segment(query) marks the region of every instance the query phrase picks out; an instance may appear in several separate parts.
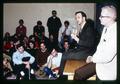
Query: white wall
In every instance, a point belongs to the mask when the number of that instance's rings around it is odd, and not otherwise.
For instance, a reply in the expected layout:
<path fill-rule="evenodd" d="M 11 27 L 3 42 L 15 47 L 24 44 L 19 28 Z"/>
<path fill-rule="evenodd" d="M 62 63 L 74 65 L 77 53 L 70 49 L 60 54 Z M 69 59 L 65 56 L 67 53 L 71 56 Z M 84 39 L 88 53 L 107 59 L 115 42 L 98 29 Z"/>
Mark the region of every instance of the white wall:
<path fill-rule="evenodd" d="M 15 32 L 16 28 L 19 24 L 18 23 L 19 19 L 23 19 L 24 20 L 24 24 L 27 28 L 27 34 L 28 36 L 32 34 L 33 32 L 33 26 L 37 24 L 35 23 L 39 20 L 41 20 L 43 24 L 43 26 L 45 26 L 46 31 L 45 31 L 46 36 L 48 36 L 48 32 L 46 24 L 47 22 L 48 17 L 52 16 L 51 15 L 51 12 L 53 9 L 57 11 L 57 17 L 58 15 L 62 22 L 62 24 L 65 20 L 69 20 L 71 25 L 74 27 L 76 27 L 76 23 L 74 13 L 75 15 L 75 12 L 79 11 L 83 11 L 87 14 L 88 18 L 90 18 L 94 20 L 95 8 L 95 4 L 93 3 L 4 3 L 3 12 L 4 10 L 3 14 L 4 22 L 3 20 L 4 24 L 3 25 L 4 29 L 3 27 L 4 32 L 2 33 L 9 32 L 12 36 Z"/>

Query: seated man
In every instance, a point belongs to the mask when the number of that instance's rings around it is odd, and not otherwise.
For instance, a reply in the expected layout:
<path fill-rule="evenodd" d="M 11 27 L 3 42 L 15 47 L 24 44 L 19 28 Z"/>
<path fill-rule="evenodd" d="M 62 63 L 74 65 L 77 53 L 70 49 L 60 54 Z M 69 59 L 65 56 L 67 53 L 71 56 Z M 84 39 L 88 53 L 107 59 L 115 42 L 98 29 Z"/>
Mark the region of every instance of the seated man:
<path fill-rule="evenodd" d="M 24 51 L 24 46 L 22 44 L 18 44 L 17 47 L 17 51 L 13 53 L 13 55 L 12 59 L 15 66 L 14 69 L 15 67 L 16 76 L 17 74 L 17 79 L 22 79 L 20 78 L 26 79 L 30 79 L 30 73 L 32 77 L 34 73 L 34 72 L 32 68 L 35 68 L 35 63 L 34 65 L 35 58 L 28 53 L 29 52 Z"/>
<path fill-rule="evenodd" d="M 37 63 L 37 65 L 39 68 L 43 66 L 41 65 L 44 65 L 47 61 L 47 59 L 50 53 L 49 52 L 47 48 L 46 49 L 46 44 L 43 42 L 40 43 L 40 47 L 41 48 L 37 49 L 35 58 Z"/>
<path fill-rule="evenodd" d="M 72 59 L 73 60 L 79 60 L 83 59 L 81 60 L 86 60 L 87 56 L 92 55 L 95 51 L 96 44 L 95 46 L 96 38 L 96 31 L 94 27 L 94 22 L 92 20 L 88 20 L 86 15 L 83 11 L 79 11 L 75 13 L 75 17 L 79 25 L 79 28 L 75 31 L 77 32 L 73 32 L 71 35 L 71 36 L 77 43 L 77 47 L 74 48 L 76 49 L 72 49 L 67 52 L 63 53 L 63 54 L 60 67 L 60 73 L 58 74 L 63 75 L 64 65 L 65 67 L 66 60 Z"/>
<path fill-rule="evenodd" d="M 51 53 L 48 57 L 47 59 L 47 63 L 42 66 L 44 67 L 43 70 L 46 74 L 47 75 L 50 77 L 57 78 L 57 76 L 55 75 L 58 73 L 61 60 L 62 56 L 62 53 L 58 52 L 57 49 L 54 48 Z M 55 72 L 56 74 L 54 74 Z"/>
<path fill-rule="evenodd" d="M 68 52 L 69 51 L 71 47 L 69 42 L 68 41 L 64 41 L 64 43 L 62 47 L 62 52 L 65 53 L 63 52 Z"/>

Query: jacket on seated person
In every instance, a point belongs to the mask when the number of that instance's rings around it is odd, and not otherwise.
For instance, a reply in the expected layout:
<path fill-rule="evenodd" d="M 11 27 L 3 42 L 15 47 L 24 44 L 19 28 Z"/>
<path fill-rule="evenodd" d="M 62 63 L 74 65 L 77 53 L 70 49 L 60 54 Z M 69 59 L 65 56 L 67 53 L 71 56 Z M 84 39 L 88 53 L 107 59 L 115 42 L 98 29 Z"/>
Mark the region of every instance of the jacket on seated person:
<path fill-rule="evenodd" d="M 95 50 L 95 46 L 96 42 L 95 44 L 96 38 L 96 31 L 94 27 L 94 22 L 91 20 L 87 20 L 86 15 L 84 12 L 80 11 L 79 11 L 75 13 L 75 16 L 78 23 L 80 27 L 74 35 L 74 33 L 72 34 L 71 35 L 73 39 L 77 42 L 77 47 L 74 48 L 76 49 L 72 49 L 67 52 L 63 53 L 62 59 L 61 61 L 60 70 L 59 74 L 62 75 L 63 73 L 64 68 L 65 66 L 66 60 L 72 59 L 73 60 L 86 60 L 86 58 L 90 55 L 94 54 Z M 83 18 L 78 18 L 81 17 Z"/>

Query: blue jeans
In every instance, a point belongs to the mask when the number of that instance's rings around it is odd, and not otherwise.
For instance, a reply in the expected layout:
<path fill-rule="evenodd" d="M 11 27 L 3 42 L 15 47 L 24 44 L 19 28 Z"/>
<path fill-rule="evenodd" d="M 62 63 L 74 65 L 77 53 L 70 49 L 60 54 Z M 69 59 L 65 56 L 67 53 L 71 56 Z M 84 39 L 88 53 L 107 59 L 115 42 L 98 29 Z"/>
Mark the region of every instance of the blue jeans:
<path fill-rule="evenodd" d="M 55 78 L 56 78 L 56 77 L 55 73 L 54 75 L 51 69 L 47 67 L 44 67 L 43 71 L 49 76 L 50 75 Z"/>
<path fill-rule="evenodd" d="M 72 40 L 71 36 L 67 36 L 63 37 L 63 35 L 61 38 L 61 42 L 60 42 L 62 46 L 64 44 L 64 40 L 67 39 L 68 42 L 71 43 L 72 43 L 73 39 Z"/>

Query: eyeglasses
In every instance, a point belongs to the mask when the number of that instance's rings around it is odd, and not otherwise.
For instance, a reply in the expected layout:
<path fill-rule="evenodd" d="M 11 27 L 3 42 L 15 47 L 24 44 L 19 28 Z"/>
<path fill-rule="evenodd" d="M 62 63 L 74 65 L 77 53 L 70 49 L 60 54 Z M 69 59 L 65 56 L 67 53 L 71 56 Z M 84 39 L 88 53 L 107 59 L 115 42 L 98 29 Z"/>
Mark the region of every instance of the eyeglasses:
<path fill-rule="evenodd" d="M 109 16 L 100 16 L 100 18 L 112 18 Z"/>

